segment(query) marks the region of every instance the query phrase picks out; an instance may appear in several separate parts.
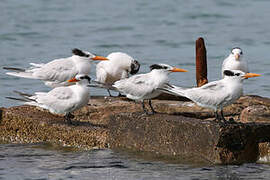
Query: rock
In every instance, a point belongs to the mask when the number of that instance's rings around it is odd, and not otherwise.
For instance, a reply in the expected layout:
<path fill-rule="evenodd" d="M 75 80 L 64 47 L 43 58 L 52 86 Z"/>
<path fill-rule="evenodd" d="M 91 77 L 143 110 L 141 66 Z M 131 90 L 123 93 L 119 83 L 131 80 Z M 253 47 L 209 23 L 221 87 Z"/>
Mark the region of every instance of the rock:
<path fill-rule="evenodd" d="M 192 102 L 181 98 L 181 101 L 176 101 L 171 95 L 170 100 L 163 100 L 155 99 L 152 104 L 159 113 L 151 116 L 144 115 L 141 105 L 122 97 L 94 97 L 89 101 L 89 105 L 82 108 L 74 112 L 75 117 L 72 121 L 75 125 L 67 125 L 64 121 L 63 116 L 54 115 L 46 111 L 38 109 L 32 106 L 19 106 L 0 109 L 0 136 L 1 140 L 11 143 L 29 143 L 44 142 L 52 144 L 84 149 L 103 148 L 122 149 L 134 152 L 143 152 L 153 154 L 156 156 L 176 159 L 187 162 L 205 162 L 211 164 L 237 164 L 247 162 L 255 162 L 262 157 L 267 160 L 270 151 L 269 146 L 264 144 L 270 142 L 270 125 L 266 122 L 270 120 L 267 115 L 270 105 L 270 99 L 257 96 L 246 96 L 242 97 L 235 103 L 225 108 L 224 113 L 227 119 L 232 118 L 237 121 L 240 121 L 239 117 L 241 113 L 241 121 L 246 123 L 240 123 L 228 124 L 224 126 L 213 121 L 214 117 L 214 112 L 208 109 L 199 107 Z M 261 116 L 264 118 L 262 122 Z M 255 119 L 250 119 L 250 116 Z"/>
<path fill-rule="evenodd" d="M 240 116 L 241 122 L 245 122 L 243 123 L 250 122 L 270 122 L 270 108 L 264 105 L 252 105 L 247 107 L 242 111 Z"/>

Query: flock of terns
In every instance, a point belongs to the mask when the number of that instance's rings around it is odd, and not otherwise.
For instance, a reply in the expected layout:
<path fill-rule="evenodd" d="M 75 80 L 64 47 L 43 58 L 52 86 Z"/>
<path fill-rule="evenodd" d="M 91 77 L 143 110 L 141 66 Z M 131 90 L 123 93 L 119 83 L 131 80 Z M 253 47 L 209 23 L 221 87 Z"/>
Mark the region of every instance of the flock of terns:
<path fill-rule="evenodd" d="M 237 47 L 232 49 L 229 56 L 224 61 L 222 67 L 222 79 L 208 83 L 200 87 L 190 88 L 184 88 L 169 84 L 169 80 L 168 75 L 172 72 L 186 72 L 188 71 L 165 64 L 151 64 L 149 73 L 133 75 L 140 70 L 140 63 L 127 54 L 120 52 L 111 53 L 107 57 L 99 56 L 89 52 L 76 49 L 72 50 L 72 56 L 67 58 L 56 59 L 45 64 L 30 63 L 31 67 L 27 69 L 11 67 L 4 67 L 4 69 L 9 70 L 8 75 L 41 80 L 48 86 L 54 88 L 48 92 L 36 92 L 32 95 L 16 91 L 21 97 L 20 98 L 8 97 L 6 98 L 23 101 L 26 104 L 40 107 L 46 109 L 55 114 L 64 114 L 65 120 L 70 124 L 73 117 L 71 113 L 75 110 L 87 105 L 90 98 L 90 87 L 106 88 L 111 97 L 110 90 L 117 91 L 130 99 L 142 102 L 142 108 L 146 114 L 152 114 L 156 113 L 151 103 L 151 99 L 155 98 L 164 92 L 178 96 L 184 96 L 195 102 L 199 106 L 210 108 L 214 110 L 216 119 L 220 123 L 226 123 L 223 113 L 223 107 L 231 104 L 237 100 L 243 93 L 243 80 L 249 78 L 261 75 L 249 72 L 247 63 L 243 58 L 243 53 L 241 49 Z M 90 68 L 93 61 L 100 61 L 96 67 L 96 79 L 94 82 L 89 76 Z M 143 101 L 147 100 L 152 112 L 148 112 Z M 220 109 L 220 114 L 217 113 Z"/>

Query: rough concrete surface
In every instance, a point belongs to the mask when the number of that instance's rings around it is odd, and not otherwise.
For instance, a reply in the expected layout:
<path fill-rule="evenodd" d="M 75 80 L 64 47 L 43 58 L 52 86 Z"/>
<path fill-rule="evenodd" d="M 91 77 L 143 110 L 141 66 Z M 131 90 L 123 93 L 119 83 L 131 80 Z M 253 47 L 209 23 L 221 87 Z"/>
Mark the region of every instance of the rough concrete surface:
<path fill-rule="evenodd" d="M 234 104 L 225 108 L 224 113 L 227 119 L 233 118 L 238 123 L 231 123 L 224 125 L 219 124 L 213 121 L 214 117 L 213 111 L 208 109 L 202 108 L 183 98 L 178 98 L 176 102 L 174 96 L 163 96 L 153 101 L 153 105 L 158 114 L 152 115 L 146 115 L 142 113 L 141 104 L 130 101 L 125 98 L 113 97 L 94 97 L 89 101 L 89 105 L 82 108 L 74 113 L 73 125 L 67 125 L 62 116 L 55 115 L 31 106 L 19 106 L 0 109 L 0 136 L 3 141 L 15 143 L 28 143 L 45 142 L 82 149 L 102 148 L 123 149 L 128 151 L 153 153 L 155 155 L 184 159 L 191 162 L 203 162 L 217 164 L 237 164 L 247 162 L 266 161 L 270 151 L 269 145 L 270 139 L 270 124 L 267 123 L 270 119 L 269 111 L 270 105 L 270 99 L 257 96 L 243 96 Z"/>

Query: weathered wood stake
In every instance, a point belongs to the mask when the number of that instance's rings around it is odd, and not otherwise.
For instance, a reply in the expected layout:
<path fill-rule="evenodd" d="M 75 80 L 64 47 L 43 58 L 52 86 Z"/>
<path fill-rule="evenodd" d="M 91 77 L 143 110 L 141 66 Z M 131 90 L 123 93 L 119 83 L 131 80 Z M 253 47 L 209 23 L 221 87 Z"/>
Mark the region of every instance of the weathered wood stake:
<path fill-rule="evenodd" d="M 207 74 L 207 54 L 204 42 L 204 39 L 201 37 L 199 37 L 196 41 L 196 76 L 197 86 L 199 87 L 207 83 L 208 83 Z"/>

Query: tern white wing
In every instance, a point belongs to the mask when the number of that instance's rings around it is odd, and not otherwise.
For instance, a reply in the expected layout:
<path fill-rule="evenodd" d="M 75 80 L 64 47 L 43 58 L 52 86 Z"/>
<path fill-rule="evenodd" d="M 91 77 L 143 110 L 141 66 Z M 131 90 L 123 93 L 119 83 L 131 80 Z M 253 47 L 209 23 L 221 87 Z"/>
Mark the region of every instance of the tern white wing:
<path fill-rule="evenodd" d="M 61 82 L 66 81 L 71 78 L 76 76 L 78 74 L 78 70 L 76 68 L 75 64 L 69 59 L 58 59 L 44 65 L 39 68 L 37 68 L 29 70 L 29 71 L 33 73 L 33 76 L 45 81 L 57 81 Z"/>
<path fill-rule="evenodd" d="M 27 104 L 38 106 L 49 110 L 50 112 L 60 114 L 65 114 L 66 112 L 70 112 L 74 110 L 72 109 L 75 109 L 77 101 L 76 96 L 70 88 L 64 87 L 60 87 L 56 88 L 47 93 L 37 92 L 35 96 L 31 97 L 36 101 L 32 102 L 26 103 Z"/>
<path fill-rule="evenodd" d="M 132 77 L 125 79 L 120 80 L 114 83 L 113 87 L 117 88 L 120 92 L 125 94 L 131 98 L 132 99 L 140 99 L 143 97 L 152 96 L 154 91 L 156 90 L 155 83 L 147 76 L 150 74 L 143 74 L 139 75 L 133 76 Z"/>
<path fill-rule="evenodd" d="M 199 105 L 204 107 L 208 107 L 214 109 L 215 109 L 218 107 L 224 106 L 228 104 L 227 98 L 228 99 L 230 99 L 231 94 L 229 92 L 228 93 L 226 88 L 223 84 L 223 83 L 212 82 L 198 88 L 193 88 L 185 90 L 184 93 L 185 96 L 195 102 Z"/>

